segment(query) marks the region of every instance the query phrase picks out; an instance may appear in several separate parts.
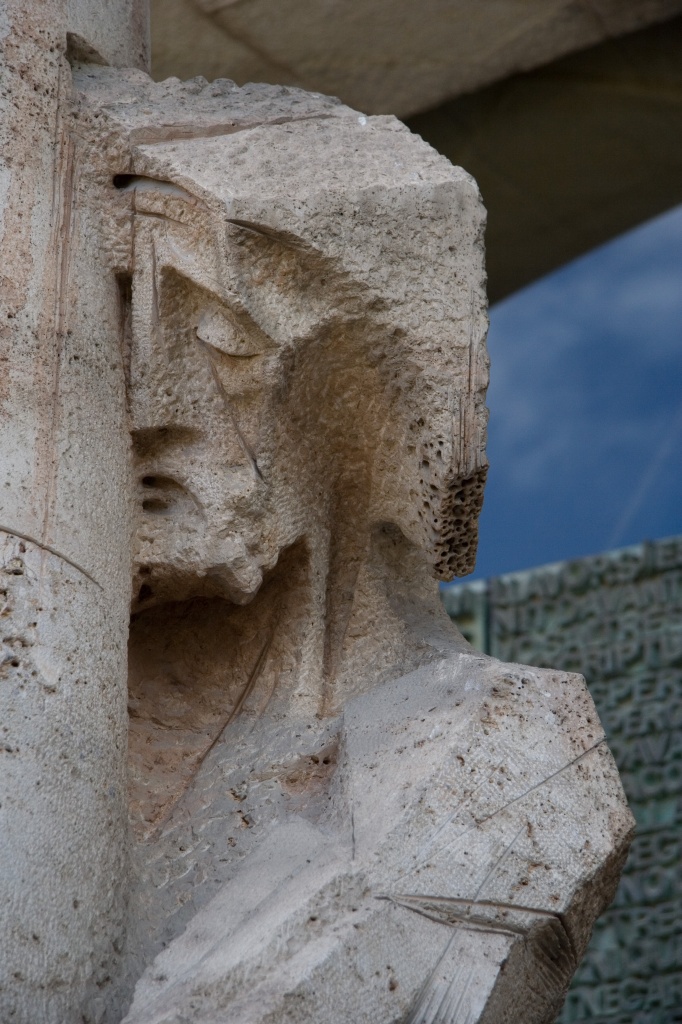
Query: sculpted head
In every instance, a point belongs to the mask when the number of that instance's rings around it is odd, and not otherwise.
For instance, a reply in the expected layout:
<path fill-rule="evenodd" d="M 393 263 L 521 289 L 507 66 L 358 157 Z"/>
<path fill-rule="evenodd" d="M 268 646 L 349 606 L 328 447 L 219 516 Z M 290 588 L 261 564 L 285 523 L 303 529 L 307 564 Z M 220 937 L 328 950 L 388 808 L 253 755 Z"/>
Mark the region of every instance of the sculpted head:
<path fill-rule="evenodd" d="M 360 559 L 374 529 L 388 524 L 422 552 L 433 576 L 443 580 L 472 571 L 486 462 L 484 397 L 487 375 L 480 208 L 475 183 L 392 120 L 337 115 L 331 132 L 325 119 L 263 126 L 239 134 L 139 147 L 134 174 L 118 179 L 135 206 L 130 362 L 130 408 L 140 512 L 137 537 L 134 594 L 135 608 L 201 595 L 248 603 L 283 550 L 305 537 L 314 550 L 329 549 L 344 537 L 345 559 Z"/>
<path fill-rule="evenodd" d="M 227 83 L 154 83 L 141 73 L 83 65 L 57 159 L 64 182 L 55 262 L 65 310 L 80 287 L 86 302 L 55 322 L 78 326 L 78 339 L 54 347 L 57 393 L 45 429 L 71 470 L 85 448 L 99 476 L 91 534 L 98 523 L 103 582 L 49 544 L 6 534 L 20 570 L 7 619 L 15 678 L 9 698 L 28 725 L 9 791 L 19 810 L 17 832 L 46 813 L 43 833 L 27 830 L 28 880 L 50 911 L 23 951 L 38 963 L 58 930 L 51 966 L 23 991 L 87 984 L 94 996 L 49 1019 L 223 1020 L 340 1020 L 418 1020 L 433 1009 L 500 1021 L 527 993 L 533 1021 L 553 1019 L 599 906 L 611 897 L 629 828 L 594 711 L 578 677 L 508 665 L 469 650 L 441 607 L 436 582 L 472 569 L 485 468 L 485 309 L 481 206 L 474 183 L 391 118 L 367 118 L 317 95 Z M 123 650 L 130 551 L 134 575 L 125 688 Z M 42 539 L 76 507 L 70 483 Z M 73 864 L 58 860 L 51 889 L 44 868 L 63 845 Z M 90 363 L 85 376 L 67 369 L 81 347 Z M 53 458 L 47 509 L 63 481 Z M 126 755 L 131 840 L 128 844 L 123 794 Z M 121 506 L 100 518 L 106 492 Z M 82 879 L 92 867 L 97 879 L 82 898 Z M 78 407 L 80 379 L 94 392 Z M 126 459 L 125 415 L 130 427 L 132 459 Z"/>

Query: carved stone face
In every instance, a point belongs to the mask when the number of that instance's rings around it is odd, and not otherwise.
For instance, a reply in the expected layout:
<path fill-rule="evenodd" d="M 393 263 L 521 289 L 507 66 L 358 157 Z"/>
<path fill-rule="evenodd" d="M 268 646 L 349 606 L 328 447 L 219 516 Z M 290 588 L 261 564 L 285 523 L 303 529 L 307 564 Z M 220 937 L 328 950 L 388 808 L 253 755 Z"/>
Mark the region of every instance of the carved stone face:
<path fill-rule="evenodd" d="M 301 529 L 300 517 L 280 468 L 288 460 L 281 448 L 283 346 L 263 331 L 251 317 L 238 296 L 216 284 L 216 277 L 228 282 L 231 269 L 211 247 L 211 233 L 204 238 L 199 260 L 187 246 L 187 233 L 164 223 L 162 231 L 152 217 L 138 217 L 138 255 L 144 247 L 147 255 L 137 260 L 138 272 L 133 285 L 133 318 L 130 359 L 130 410 L 139 510 L 135 557 L 135 608 L 195 596 L 220 596 L 239 604 L 249 602 L 261 585 L 263 572 L 275 564 L 282 548 L 293 542 Z M 156 200 L 166 209 L 187 203 L 163 195 Z M 273 446 L 279 448 L 279 459 L 273 459 Z"/>
<path fill-rule="evenodd" d="M 134 608 L 203 594 L 248 603 L 284 548 L 313 532 L 327 544 L 343 533 L 361 561 L 364 541 L 376 524 L 392 523 L 425 555 L 435 576 L 445 580 L 472 570 L 485 469 L 485 308 L 468 209 L 456 206 L 466 194 L 448 166 L 443 182 L 426 191 L 410 179 L 398 189 L 361 188 L 363 174 L 371 184 L 377 173 L 374 157 L 358 167 L 358 186 L 337 195 L 335 182 L 306 181 L 315 162 L 290 169 L 300 194 L 289 194 L 289 157 L 323 144 L 317 125 L 296 127 L 310 139 L 283 136 L 279 176 L 273 178 L 268 163 L 253 170 L 249 148 L 229 137 L 205 140 L 200 160 L 190 144 L 150 148 L 149 169 L 164 177 L 131 177 L 135 217 L 130 348 L 130 407 L 140 511 L 136 550 Z M 408 136 L 390 140 L 390 178 L 401 145 L 413 145 Z M 193 181 L 192 193 L 168 180 Z"/>

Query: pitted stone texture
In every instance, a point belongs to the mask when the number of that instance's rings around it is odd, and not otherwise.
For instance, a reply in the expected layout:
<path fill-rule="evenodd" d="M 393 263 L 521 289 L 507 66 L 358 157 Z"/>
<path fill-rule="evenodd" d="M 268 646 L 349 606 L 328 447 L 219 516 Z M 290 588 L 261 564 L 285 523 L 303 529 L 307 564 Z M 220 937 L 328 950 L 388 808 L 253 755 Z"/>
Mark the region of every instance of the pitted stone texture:
<path fill-rule="evenodd" d="M 82 979 L 102 992 L 85 1007 L 85 1020 L 121 1021 L 140 975 L 130 1021 L 393 1021 L 402 1014 L 428 1024 L 440 1005 L 457 1021 L 550 1021 L 594 920 L 614 886 L 631 820 L 581 681 L 503 666 L 473 656 L 440 605 L 436 581 L 472 568 L 485 470 L 486 311 L 482 235 L 485 214 L 474 182 L 390 117 L 371 118 L 319 96 L 266 87 L 237 90 L 229 83 L 152 83 L 141 74 L 83 65 L 77 72 L 68 123 L 74 159 L 66 178 L 81 259 L 64 279 L 86 311 L 57 368 L 72 400 L 87 370 L 85 421 L 73 400 L 54 428 L 62 446 L 53 462 L 57 546 L 43 533 L 30 557 L 54 575 L 63 562 L 105 595 L 92 597 L 74 665 L 115 665 L 120 653 L 129 535 L 134 534 L 132 612 L 129 651 L 131 878 L 124 878 L 120 819 L 104 817 L 102 780 L 118 783 L 122 766 L 120 673 L 82 704 L 91 712 L 90 775 L 89 803 L 78 824 L 97 859 L 81 884 L 96 890 L 77 950 L 93 959 L 105 936 L 113 945 Z M 96 498 L 61 481 L 98 442 L 102 450 Z M 127 944 L 120 942 L 120 887 L 129 881 Z M 64 985 L 64 1022 L 80 1011 Z M 125 466 L 124 421 L 131 434 L 130 467 Z M 31 1024 L 55 1020 L 39 1004 Z"/>
<path fill-rule="evenodd" d="M 88 148 L 72 119 L 71 57 L 84 47 L 115 63 L 145 63 L 145 20 L 135 0 L 103 4 L 89 0 L 5 0 L 0 9 L 0 235 L 2 245 L 0 339 L 2 370 L 0 388 L 0 565 L 3 658 L 0 691 L 0 768 L 0 1019 L 15 1024 L 99 1024 L 119 970 L 125 926 L 126 816 L 126 642 L 129 613 L 132 503 L 118 294 L 102 229 L 102 152 Z"/>
<path fill-rule="evenodd" d="M 430 1024 L 442 1005 L 448 1021 L 543 1023 L 555 1014 L 593 923 L 613 890 L 629 837 L 630 818 L 593 709 L 580 680 L 506 666 L 473 656 L 442 610 L 435 581 L 472 568 L 485 470 L 486 326 L 482 237 L 484 214 L 475 184 L 392 118 L 369 118 L 324 97 L 264 86 L 238 90 L 231 82 L 152 83 L 142 75 L 85 67 L 77 73 L 79 129 L 108 163 L 110 204 L 103 222 L 119 287 L 137 503 L 129 677 L 131 816 L 135 840 L 123 992 L 135 992 L 129 1022 L 308 1021 Z"/>
<path fill-rule="evenodd" d="M 330 484 L 344 496 L 355 489 L 355 513 L 372 522 L 394 522 L 428 557 L 439 579 L 472 570 L 485 470 L 486 327 L 482 238 L 484 216 L 475 184 L 392 118 L 368 118 L 323 97 L 265 86 L 237 89 L 230 83 L 150 83 L 144 76 L 89 69 L 78 77 L 85 96 L 104 115 L 96 129 L 127 140 L 131 150 L 116 176 L 121 211 L 126 203 L 135 221 L 132 289 L 131 410 L 141 467 L 152 465 L 161 422 L 204 435 L 204 454 L 196 452 L 195 472 L 206 475 L 220 445 L 234 472 L 251 517 L 212 545 L 200 514 L 222 518 L 227 496 L 205 480 L 182 516 L 147 519 L 139 558 L 152 573 L 136 586 L 179 598 L 183 558 L 190 578 L 203 559 L 207 596 L 225 592 L 234 600 L 247 600 L 259 586 L 264 562 L 272 567 L 280 550 L 306 532 L 303 520 L 325 523 Z M 254 560 L 253 511 L 269 502 L 277 507 L 278 527 L 289 535 Z M 183 533 L 173 540 L 176 575 L 154 567 L 157 531 L 173 532 L 180 522 Z M 297 431 L 295 450 L 281 456 L 282 434 Z M 148 468 L 140 478 L 149 481 L 162 476 Z M 283 475 L 296 477 L 295 496 Z M 212 560 L 229 568 L 213 574 Z M 273 397 L 279 405 L 277 424 L 273 419 Z"/>
<path fill-rule="evenodd" d="M 87 96 L 91 109 L 96 105 L 117 123 L 128 141 L 137 144 L 215 136 L 270 123 L 284 123 L 296 119 L 329 115 L 342 111 L 353 113 L 335 98 L 294 88 L 250 83 L 240 88 L 230 79 L 217 79 L 211 82 L 200 76 L 188 81 L 172 78 L 156 83 L 141 71 L 127 70 L 81 65 L 77 75 L 77 83 Z"/>
<path fill-rule="evenodd" d="M 141 978 L 126 1024 L 177 1024 L 181 1021 L 327 1021 L 331 1024 L 408 1020 L 416 1024 L 514 1021 L 553 1022 L 596 917 L 613 897 L 632 826 L 616 771 L 583 679 L 461 654 L 384 685 L 348 704 L 342 719 L 338 785 L 347 811 L 334 824 L 329 817 L 314 823 L 298 815 L 273 823 L 252 855 Z"/>
<path fill-rule="evenodd" d="M 476 583 L 452 588 L 444 595 L 449 612 L 461 626 L 481 638 L 480 624 L 486 623 L 485 640 L 496 655 L 561 665 L 563 670 L 585 672 L 638 827 L 616 897 L 608 912 L 597 922 L 591 943 L 572 983 L 560 1020 L 568 1024 L 589 1019 L 600 1007 L 613 1007 L 612 1020 L 669 1019 L 679 1003 L 682 925 L 677 910 L 682 882 L 679 867 L 682 838 L 682 805 L 676 802 L 682 752 L 682 693 L 679 664 L 682 653 L 682 537 L 677 536 L 565 563 L 555 564 L 486 581 L 484 592 L 472 593 Z"/>

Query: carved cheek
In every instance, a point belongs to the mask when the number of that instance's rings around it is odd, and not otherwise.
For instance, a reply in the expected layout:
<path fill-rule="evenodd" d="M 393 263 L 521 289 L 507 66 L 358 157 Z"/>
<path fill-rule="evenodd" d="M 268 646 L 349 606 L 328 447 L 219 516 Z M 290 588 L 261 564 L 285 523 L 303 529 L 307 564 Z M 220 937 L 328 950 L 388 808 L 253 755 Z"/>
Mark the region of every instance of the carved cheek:
<path fill-rule="evenodd" d="M 219 411 L 220 402 L 209 369 L 201 360 L 196 353 L 188 352 L 179 353 L 164 345 L 158 345 L 151 350 L 143 362 L 139 359 L 135 367 L 135 352 L 133 351 L 133 366 L 136 372 L 129 393 L 130 422 L 133 432 L 183 429 L 203 434 L 207 424 Z"/>
<path fill-rule="evenodd" d="M 212 363 L 215 387 L 221 398 L 224 429 L 237 432 L 254 458 L 258 459 L 263 419 L 267 420 L 271 399 L 264 378 L 265 355 L 234 356 L 204 345 L 206 359 Z"/>

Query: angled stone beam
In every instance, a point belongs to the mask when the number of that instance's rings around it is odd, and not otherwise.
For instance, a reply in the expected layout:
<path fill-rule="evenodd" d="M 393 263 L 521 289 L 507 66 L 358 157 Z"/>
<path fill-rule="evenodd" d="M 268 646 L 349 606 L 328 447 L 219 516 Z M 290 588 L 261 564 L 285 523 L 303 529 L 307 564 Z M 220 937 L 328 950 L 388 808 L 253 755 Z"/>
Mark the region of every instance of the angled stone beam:
<path fill-rule="evenodd" d="M 252 81 L 290 84 L 339 96 L 345 102 L 371 113 L 392 113 L 404 119 L 457 96 L 470 93 L 519 72 L 540 67 L 571 53 L 671 18 L 682 12 L 681 0 L 582 0 L 497 0 L 483 5 L 473 0 L 397 0 L 389 5 L 383 0 L 353 0 L 329 5 L 283 0 L 274 6 L 269 0 L 152 0 L 152 70 L 155 77 L 229 77 L 241 84 Z"/>

